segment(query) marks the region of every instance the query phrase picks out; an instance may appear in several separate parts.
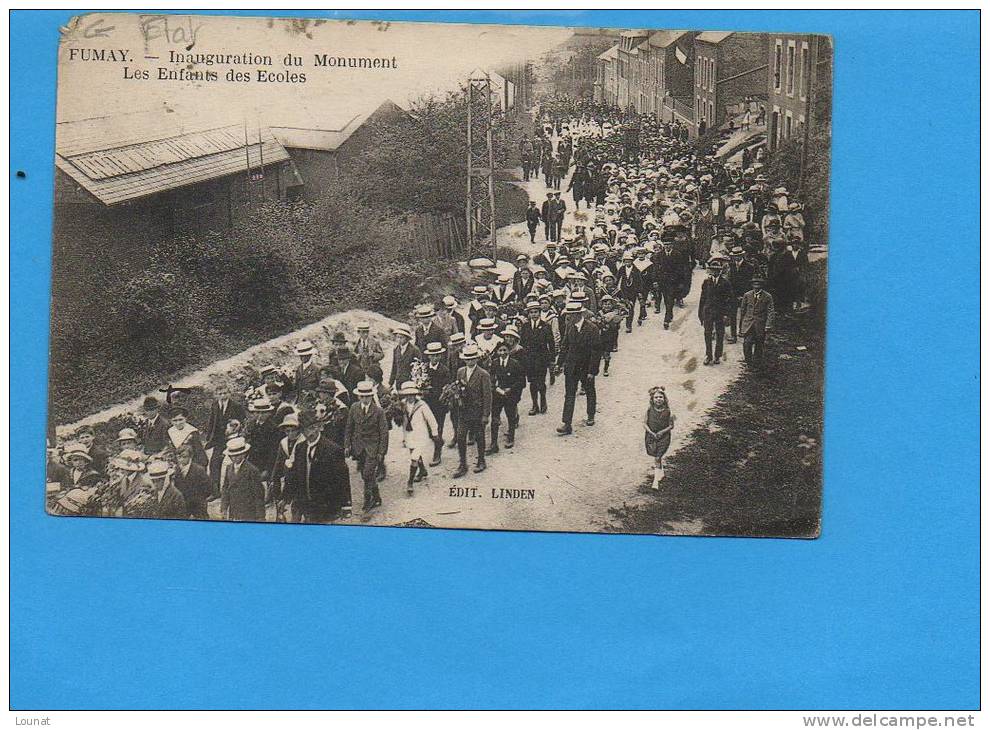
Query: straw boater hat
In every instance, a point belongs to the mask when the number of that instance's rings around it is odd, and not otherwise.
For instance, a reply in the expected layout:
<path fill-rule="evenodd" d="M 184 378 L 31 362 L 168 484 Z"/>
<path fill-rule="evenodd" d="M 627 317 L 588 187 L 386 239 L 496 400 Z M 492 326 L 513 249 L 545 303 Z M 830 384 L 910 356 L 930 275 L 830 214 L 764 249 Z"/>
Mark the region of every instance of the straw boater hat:
<path fill-rule="evenodd" d="M 359 382 L 353 392 L 357 397 L 368 396 L 373 396 L 375 392 L 375 387 L 373 382 L 369 380 L 364 380 Z"/>
<path fill-rule="evenodd" d="M 525 254 L 519 254 L 516 258 L 516 262 L 528 261 L 529 257 Z"/>
<path fill-rule="evenodd" d="M 70 443 L 65 445 L 63 452 L 63 456 L 66 461 L 73 457 L 80 457 L 85 459 L 88 463 L 92 463 L 92 457 L 81 443 Z"/>
<path fill-rule="evenodd" d="M 259 373 L 263 376 L 271 372 L 277 372 L 277 367 L 273 364 L 266 364 L 260 368 Z"/>
<path fill-rule="evenodd" d="M 579 313 L 584 312 L 584 306 L 582 302 L 573 300 L 567 303 L 564 309 L 564 313 Z"/>
<path fill-rule="evenodd" d="M 157 460 L 150 463 L 147 468 L 147 473 L 150 479 L 163 479 L 168 476 L 170 469 L 169 464 L 161 460 Z"/>
<path fill-rule="evenodd" d="M 412 338 L 412 332 L 408 325 L 402 324 L 401 323 L 392 328 L 393 333 L 397 335 L 402 335 L 406 337 L 411 340 Z"/>
<path fill-rule="evenodd" d="M 131 440 L 138 441 L 138 436 L 135 430 L 131 428 L 124 428 L 119 431 L 116 441 L 119 442 L 127 440 Z"/>
<path fill-rule="evenodd" d="M 438 355 L 446 352 L 446 349 L 441 342 L 436 341 L 432 341 L 427 343 L 424 350 L 424 355 Z"/>
<path fill-rule="evenodd" d="M 418 395 L 422 394 L 420 388 L 412 381 L 403 382 L 398 391 L 398 395 L 403 396 Z"/>
<path fill-rule="evenodd" d="M 540 310 L 539 298 L 535 300 L 531 300 L 527 302 L 526 307 L 527 310 Z"/>
<path fill-rule="evenodd" d="M 494 319 L 490 318 L 484 318 L 479 321 L 478 327 L 479 331 L 485 332 L 492 331 L 496 329 L 496 323 Z"/>
<path fill-rule="evenodd" d="M 456 307 L 458 303 L 455 297 L 451 296 L 452 295 L 448 295 L 443 298 L 443 304 L 447 307 Z"/>
<path fill-rule="evenodd" d="M 502 337 L 513 337 L 520 340 L 520 335 L 517 329 L 512 325 L 508 325 L 502 332 Z"/>
<path fill-rule="evenodd" d="M 283 418 L 281 423 L 279 424 L 279 428 L 284 428 L 291 427 L 298 428 L 300 424 L 298 414 L 294 411 L 289 411 Z"/>
<path fill-rule="evenodd" d="M 466 341 L 466 335 L 462 332 L 453 332 L 448 341 L 450 345 L 461 344 Z"/>
<path fill-rule="evenodd" d="M 588 296 L 587 292 L 581 291 L 571 293 L 570 300 L 583 303 L 588 300 Z"/>
<path fill-rule="evenodd" d="M 315 345 L 310 341 L 305 339 L 296 344 L 295 351 L 296 355 L 301 356 L 312 355 L 317 352 Z"/>
<path fill-rule="evenodd" d="M 498 284 L 506 284 L 511 283 L 512 280 L 510 276 L 506 274 L 502 274 L 498 276 Z"/>
<path fill-rule="evenodd" d="M 434 316 L 435 313 L 432 304 L 423 304 L 416 307 L 415 312 L 415 317 L 419 319 L 426 319 Z"/>
<path fill-rule="evenodd" d="M 478 347 L 473 343 L 467 343 L 460 354 L 460 359 L 466 361 L 476 360 L 481 358 L 481 353 Z"/>
<path fill-rule="evenodd" d="M 111 465 L 121 470 L 133 472 L 141 472 L 145 470 L 144 454 L 132 449 L 124 449 L 116 457 L 111 460 Z"/>
<path fill-rule="evenodd" d="M 262 396 L 249 402 L 248 407 L 249 412 L 260 413 L 270 412 L 276 409 L 268 397 Z"/>
<path fill-rule="evenodd" d="M 57 505 L 67 513 L 72 514 L 78 514 L 88 507 L 90 500 L 92 499 L 93 493 L 84 489 L 77 488 L 69 491 L 57 500 Z"/>
<path fill-rule="evenodd" d="M 228 456 L 236 456 L 245 454 L 249 451 L 251 447 L 244 437 L 239 436 L 228 439 L 224 454 Z"/>
<path fill-rule="evenodd" d="M 370 331 L 370 324 L 363 322 L 358 324 L 356 328 L 358 332 L 366 332 Z"/>
<path fill-rule="evenodd" d="M 477 296 L 483 295 L 488 293 L 488 288 L 483 285 L 474 285 L 472 288 L 472 293 Z"/>

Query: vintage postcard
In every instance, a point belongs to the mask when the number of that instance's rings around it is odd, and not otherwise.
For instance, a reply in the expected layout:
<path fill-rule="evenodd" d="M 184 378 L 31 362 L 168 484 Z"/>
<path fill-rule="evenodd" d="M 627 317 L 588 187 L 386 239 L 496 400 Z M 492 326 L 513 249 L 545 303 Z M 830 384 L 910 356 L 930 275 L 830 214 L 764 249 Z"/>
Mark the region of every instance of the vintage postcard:
<path fill-rule="evenodd" d="M 833 45 L 828 36 L 650 28 L 575 28 L 103 13 L 76 17 L 63 29 L 59 47 L 46 504 L 57 515 L 550 531 L 813 537 L 820 531 Z"/>

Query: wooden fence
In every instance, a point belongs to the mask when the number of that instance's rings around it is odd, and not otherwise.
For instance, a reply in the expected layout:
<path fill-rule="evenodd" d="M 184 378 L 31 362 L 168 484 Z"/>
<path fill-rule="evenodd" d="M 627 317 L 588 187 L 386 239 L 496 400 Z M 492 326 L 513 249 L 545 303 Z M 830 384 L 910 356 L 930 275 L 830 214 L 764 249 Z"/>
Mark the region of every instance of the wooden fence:
<path fill-rule="evenodd" d="M 415 251 L 421 259 L 445 258 L 452 259 L 463 257 L 468 249 L 465 232 L 465 221 L 451 215 L 416 214 L 408 217 L 405 226 L 405 230 L 410 250 Z"/>

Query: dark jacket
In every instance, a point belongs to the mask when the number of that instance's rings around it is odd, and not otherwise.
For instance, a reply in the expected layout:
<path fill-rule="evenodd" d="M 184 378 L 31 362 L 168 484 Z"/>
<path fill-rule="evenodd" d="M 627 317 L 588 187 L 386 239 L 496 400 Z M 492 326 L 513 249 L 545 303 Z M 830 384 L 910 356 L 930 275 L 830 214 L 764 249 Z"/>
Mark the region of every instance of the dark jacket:
<path fill-rule="evenodd" d="M 187 474 L 183 475 L 180 467 L 176 467 L 173 479 L 173 484 L 183 496 L 188 516 L 200 519 L 207 519 L 207 503 L 211 496 L 212 488 L 212 482 L 206 470 L 201 466 L 195 463 L 191 463 Z"/>
<path fill-rule="evenodd" d="M 359 382 L 365 379 L 365 373 L 355 355 L 348 359 L 345 366 L 344 361 L 340 360 L 335 356 L 332 356 L 327 369 L 328 374 L 335 379 L 341 382 L 347 388 L 347 395 L 344 401 L 349 404 L 354 397 L 353 392 Z"/>
<path fill-rule="evenodd" d="M 226 469 L 224 482 L 221 486 L 221 506 L 222 512 L 226 519 L 245 521 L 263 521 L 265 517 L 265 491 L 262 484 L 260 471 L 249 461 L 245 460 L 235 474 L 233 464 Z"/>
<path fill-rule="evenodd" d="M 350 406 L 345 429 L 344 446 L 347 451 L 356 457 L 363 453 L 369 458 L 376 459 L 386 451 L 388 443 L 388 423 L 383 409 L 375 403 L 371 402 L 366 415 L 362 403 L 358 402 Z"/>
<path fill-rule="evenodd" d="M 599 370 L 599 363 L 601 356 L 600 334 L 598 328 L 591 322 L 585 319 L 579 332 L 574 323 L 570 322 L 563 328 L 562 337 L 557 362 L 565 374 L 574 377 L 582 377 L 586 375 L 597 375 Z"/>
<path fill-rule="evenodd" d="M 240 402 L 231 398 L 227 400 L 225 411 L 221 412 L 218 399 L 212 402 L 207 428 L 205 434 L 205 447 L 223 448 L 226 441 L 225 429 L 229 420 L 237 420 L 243 423 L 246 417 L 245 407 Z"/>
<path fill-rule="evenodd" d="M 528 320 L 519 327 L 520 337 L 520 344 L 525 350 L 525 366 L 528 374 L 534 374 L 543 371 L 553 363 L 555 355 L 555 346 L 552 331 L 550 325 L 540 319 L 535 326 Z"/>
<path fill-rule="evenodd" d="M 462 402 L 459 413 L 462 420 L 466 422 L 483 421 L 488 421 L 491 415 L 492 399 L 492 381 L 489 373 L 479 365 L 475 367 L 469 380 L 467 374 L 467 369 L 464 365 L 458 370 L 457 377 L 464 386 Z"/>
<path fill-rule="evenodd" d="M 335 442 L 323 435 L 313 448 L 306 439 L 299 440 L 295 446 L 291 473 L 286 482 L 286 489 L 282 497 L 288 501 L 306 501 L 315 513 L 331 513 L 351 504 L 349 474 L 342 445 Z"/>
<path fill-rule="evenodd" d="M 274 413 L 263 422 L 254 422 L 247 431 L 247 439 L 251 445 L 251 449 L 248 455 L 248 460 L 258 468 L 259 472 L 263 472 L 263 477 L 267 477 L 267 472 L 272 466 L 279 442 L 282 438 Z"/>
<path fill-rule="evenodd" d="M 633 265 L 629 267 L 628 273 L 625 266 L 620 267 L 616 275 L 618 283 L 618 293 L 622 299 L 630 300 L 634 300 L 640 295 L 644 288 L 644 281 L 642 273 Z"/>
<path fill-rule="evenodd" d="M 441 342 L 445 347 L 450 336 L 435 322 L 431 321 L 428 326 L 426 331 L 424 332 L 421 326 L 417 325 L 414 331 L 415 341 L 416 348 L 422 352 L 428 343 L 434 341 Z"/>
<path fill-rule="evenodd" d="M 141 430 L 141 441 L 145 452 L 150 455 L 158 453 L 164 449 L 169 442 L 167 432 L 170 425 L 164 417 L 160 413 L 153 421 L 145 424 Z"/>
<path fill-rule="evenodd" d="M 669 286 L 676 284 L 682 272 L 682 262 L 673 249 L 669 254 L 661 249 L 653 254 L 652 258 L 654 271 L 654 278 L 662 287 Z"/>
<path fill-rule="evenodd" d="M 63 467 L 64 471 L 60 472 L 62 476 L 61 484 L 63 489 L 84 488 L 89 488 L 96 485 L 100 481 L 102 477 L 100 473 L 90 467 L 85 467 L 74 480 L 74 471 L 68 467 Z"/>
<path fill-rule="evenodd" d="M 435 411 L 434 405 L 438 404 L 442 392 L 444 388 L 451 380 L 451 373 L 445 358 L 442 356 L 435 369 L 428 363 L 426 367 L 426 371 L 429 376 L 429 389 L 424 397 Z"/>
<path fill-rule="evenodd" d="M 400 387 L 402 383 L 411 379 L 411 368 L 413 360 L 422 360 L 423 357 L 419 348 L 415 345 L 410 343 L 406 347 L 405 352 L 400 354 L 398 345 L 394 347 L 392 364 L 388 384 L 390 386 L 395 385 Z"/>
<path fill-rule="evenodd" d="M 304 370 L 301 363 L 296 368 L 293 381 L 293 388 L 298 398 L 303 392 L 310 391 L 315 391 L 319 384 L 319 368 L 315 361 L 315 356 L 311 357 L 309 366 Z"/>
<path fill-rule="evenodd" d="M 503 366 L 501 357 L 493 356 L 490 374 L 493 388 L 493 397 L 499 397 L 512 401 L 516 401 L 520 398 L 525 385 L 526 378 L 524 365 L 518 358 L 509 356 Z M 501 395 L 494 391 L 496 389 L 504 389 L 506 393 Z"/>
<path fill-rule="evenodd" d="M 716 279 L 707 277 L 703 283 L 698 308 L 699 320 L 703 323 L 707 321 L 713 321 L 717 318 L 727 316 L 734 296 L 732 287 L 726 277 L 720 276 Z"/>
<path fill-rule="evenodd" d="M 174 485 L 168 485 L 158 500 L 155 511 L 155 515 L 160 518 L 184 519 L 189 516 L 185 499 L 180 491 Z"/>

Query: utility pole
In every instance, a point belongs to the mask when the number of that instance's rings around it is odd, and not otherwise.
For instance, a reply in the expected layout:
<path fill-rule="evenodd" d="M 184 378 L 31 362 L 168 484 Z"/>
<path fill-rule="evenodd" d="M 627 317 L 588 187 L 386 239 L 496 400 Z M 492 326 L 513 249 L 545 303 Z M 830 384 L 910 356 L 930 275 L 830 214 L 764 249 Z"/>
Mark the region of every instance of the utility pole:
<path fill-rule="evenodd" d="M 494 160 L 492 130 L 492 120 L 493 114 L 490 76 L 479 70 L 469 80 L 467 91 L 467 194 L 466 205 L 467 237 L 470 254 L 477 252 L 486 256 L 490 255 L 493 261 L 497 263 L 494 187 Z"/>

